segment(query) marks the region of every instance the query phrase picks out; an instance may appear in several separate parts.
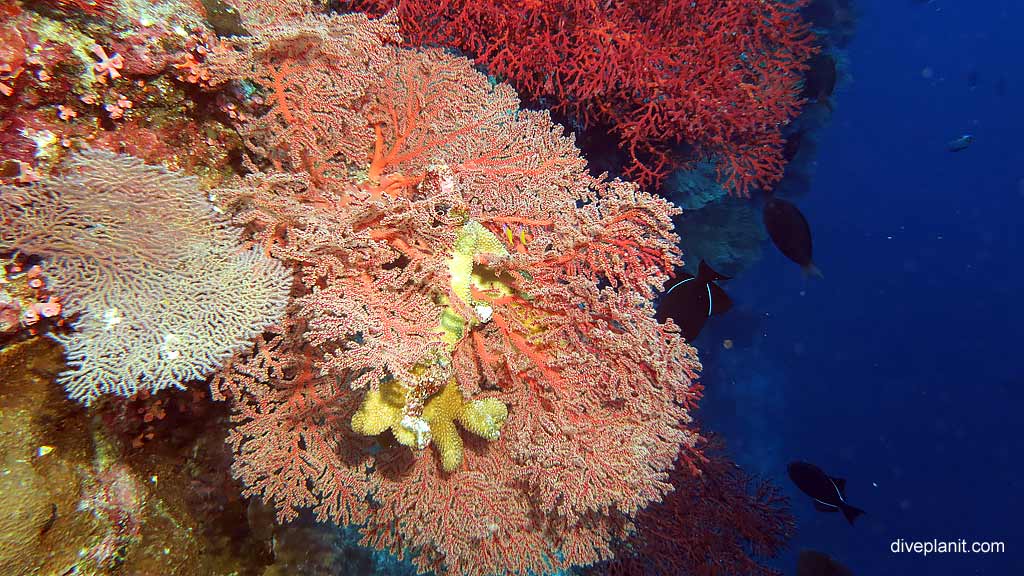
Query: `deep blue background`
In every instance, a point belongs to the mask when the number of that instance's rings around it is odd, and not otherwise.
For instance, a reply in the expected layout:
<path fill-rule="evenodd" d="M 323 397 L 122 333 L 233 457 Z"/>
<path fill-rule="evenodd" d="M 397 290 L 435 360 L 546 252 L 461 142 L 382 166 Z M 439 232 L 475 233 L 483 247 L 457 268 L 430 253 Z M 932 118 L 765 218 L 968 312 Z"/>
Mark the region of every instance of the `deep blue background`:
<path fill-rule="evenodd" d="M 697 341 L 705 361 L 708 392 L 703 415 L 710 427 L 723 431 L 744 468 L 773 477 L 791 496 L 800 527 L 792 549 L 778 564 L 792 575 L 798 548 L 812 548 L 831 553 L 859 575 L 1024 575 L 1020 442 L 1024 425 L 1024 277 L 1020 227 L 1024 222 L 1024 42 L 1017 37 L 1024 25 L 1024 1 L 862 0 L 859 30 L 849 49 L 849 79 L 839 88 L 832 124 L 820 134 L 817 170 L 810 193 L 798 201 L 814 230 L 816 260 L 826 278 L 804 279 L 797 268 L 768 246 L 762 263 L 725 285 L 739 307 L 706 330 Z M 818 514 L 787 480 L 784 466 L 792 459 L 807 459 L 848 480 L 848 500 L 869 512 L 852 528 L 838 515 Z M 896 539 L 1005 541 L 1007 552 L 1001 555 L 920 555 L 890 553 L 890 544 Z M 977 136 L 973 147 L 955 154 L 946 150 L 946 142 L 967 131 Z M 737 341 L 730 351 L 721 346 L 725 337 Z M 970 89 L 967 78 L 976 69 L 977 85 Z"/>

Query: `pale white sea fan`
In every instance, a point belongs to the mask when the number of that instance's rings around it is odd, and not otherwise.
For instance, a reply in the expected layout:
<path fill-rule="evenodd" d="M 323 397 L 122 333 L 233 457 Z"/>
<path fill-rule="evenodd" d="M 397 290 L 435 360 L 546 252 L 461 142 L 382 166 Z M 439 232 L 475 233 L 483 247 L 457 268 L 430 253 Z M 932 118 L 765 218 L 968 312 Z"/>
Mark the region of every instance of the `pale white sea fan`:
<path fill-rule="evenodd" d="M 108 393 L 129 396 L 141 389 L 155 391 L 205 377 L 265 327 L 280 320 L 285 310 L 290 274 L 281 263 L 266 256 L 257 248 L 234 254 L 225 254 L 223 245 L 195 245 L 194 256 L 177 262 L 173 269 L 153 270 L 158 286 L 144 294 L 134 294 L 132 286 L 116 282 L 81 299 L 82 313 L 70 335 L 56 337 L 64 345 L 69 369 L 59 375 L 58 381 L 64 385 L 70 397 L 88 404 L 99 395 Z"/>
<path fill-rule="evenodd" d="M 50 284 L 63 299 L 66 313 L 77 314 L 71 334 L 54 336 L 65 348 L 69 369 L 57 377 L 72 398 L 88 404 L 104 393 L 129 396 L 141 390 L 157 391 L 206 376 L 265 327 L 282 319 L 291 282 L 290 270 L 258 249 L 244 250 L 238 245 L 237 232 L 219 217 L 194 179 L 127 156 L 101 151 L 88 151 L 73 156 L 64 166 L 65 175 L 49 178 L 29 188 L 0 187 L 0 220 L 6 224 L 0 234 L 0 250 L 16 250 L 43 256 Z"/>

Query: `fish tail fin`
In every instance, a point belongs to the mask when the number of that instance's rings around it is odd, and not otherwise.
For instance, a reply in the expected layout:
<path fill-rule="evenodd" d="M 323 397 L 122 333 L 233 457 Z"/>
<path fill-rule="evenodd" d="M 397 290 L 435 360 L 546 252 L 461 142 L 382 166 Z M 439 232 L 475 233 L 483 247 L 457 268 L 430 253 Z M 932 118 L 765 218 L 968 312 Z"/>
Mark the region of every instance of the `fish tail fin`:
<path fill-rule="evenodd" d="M 844 504 L 841 508 L 843 514 L 850 524 L 853 525 L 856 518 L 866 513 L 864 510 L 848 505 Z"/>
<path fill-rule="evenodd" d="M 823 273 L 821 271 L 815 264 L 813 260 L 806 265 L 802 267 L 805 276 L 811 277 L 815 277 L 820 279 L 824 279 Z"/>

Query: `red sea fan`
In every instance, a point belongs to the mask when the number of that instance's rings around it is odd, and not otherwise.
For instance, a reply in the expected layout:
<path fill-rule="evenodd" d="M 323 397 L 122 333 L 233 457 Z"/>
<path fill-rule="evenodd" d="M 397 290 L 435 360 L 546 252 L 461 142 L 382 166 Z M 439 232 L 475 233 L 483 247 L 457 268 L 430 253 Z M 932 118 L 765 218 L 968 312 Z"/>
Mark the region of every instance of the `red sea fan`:
<path fill-rule="evenodd" d="M 714 439 L 702 448 L 707 458 L 698 464 L 700 474 L 694 475 L 679 469 L 672 474 L 673 491 L 660 502 L 642 511 L 636 518 L 637 531 L 616 552 L 616 560 L 588 572 L 593 576 L 654 576 L 684 574 L 696 576 L 780 576 L 780 572 L 765 566 L 763 562 L 779 553 L 795 532 L 795 521 L 789 509 L 788 499 L 774 486 L 765 480 L 753 477 L 742 470 L 725 455 L 720 440 Z"/>
<path fill-rule="evenodd" d="M 350 9 L 380 13 L 396 7 L 403 26 L 403 37 L 414 45 L 455 46 L 486 65 L 494 74 L 507 79 L 527 96 L 592 125 L 609 125 L 630 157 L 626 173 L 644 185 L 658 185 L 671 170 L 706 156 L 716 161 L 723 185 L 738 195 L 747 195 L 751 188 L 769 186 L 782 177 L 781 128 L 799 111 L 799 73 L 812 51 L 812 38 L 796 11 L 805 3 L 774 0 L 698 0 L 593 2 L 589 0 L 556 0 L 545 2 L 510 0 L 493 1 L 355 0 L 341 3 Z M 682 157 L 675 151 L 683 143 L 693 150 Z"/>
<path fill-rule="evenodd" d="M 675 208 L 627 183 L 592 177 L 573 143 L 546 113 L 522 111 L 513 89 L 490 81 L 465 60 L 438 50 L 400 49 L 394 20 L 309 15 L 296 18 L 253 18 L 245 24 L 254 36 L 230 39 L 211 53 L 206 61 L 213 81 L 247 80 L 259 83 L 266 112 L 238 126 L 250 147 L 253 172 L 220 198 L 253 243 L 295 268 L 300 279 L 286 320 L 250 353 L 236 357 L 214 382 L 215 393 L 232 401 L 236 476 L 289 520 L 308 507 L 322 520 L 362 524 L 366 543 L 412 557 L 420 569 L 466 574 L 547 572 L 611 557 L 610 541 L 626 535 L 632 515 L 670 490 L 668 474 L 681 450 L 687 463 L 698 437 L 689 424 L 699 363 L 675 325 L 655 321 L 651 299 L 680 261 L 670 218 Z"/>

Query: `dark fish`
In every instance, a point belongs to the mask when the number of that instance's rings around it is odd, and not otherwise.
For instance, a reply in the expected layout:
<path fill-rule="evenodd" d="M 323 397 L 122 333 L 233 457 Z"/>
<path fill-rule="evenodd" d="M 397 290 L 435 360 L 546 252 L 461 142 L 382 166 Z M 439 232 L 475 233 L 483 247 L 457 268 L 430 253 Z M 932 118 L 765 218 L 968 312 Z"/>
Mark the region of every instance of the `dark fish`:
<path fill-rule="evenodd" d="M 974 137 L 969 134 L 965 134 L 951 141 L 947 145 L 947 149 L 952 152 L 957 152 L 967 149 L 974 141 Z"/>
<path fill-rule="evenodd" d="M 852 525 L 857 517 L 865 513 L 862 510 L 847 504 L 845 492 L 845 479 L 831 477 L 815 465 L 800 461 L 790 463 L 788 467 L 788 474 L 795 485 L 803 492 L 812 498 L 816 509 L 823 512 L 831 512 L 842 511 L 848 522 Z"/>
<path fill-rule="evenodd" d="M 853 576 L 853 572 L 826 554 L 812 550 L 802 550 L 799 555 L 798 559 L 796 576 Z"/>
<path fill-rule="evenodd" d="M 807 61 L 808 68 L 804 73 L 804 84 L 802 92 L 803 97 L 824 105 L 828 110 L 832 110 L 830 99 L 833 93 L 837 80 L 836 61 L 832 55 L 824 52 L 818 52 Z"/>
<path fill-rule="evenodd" d="M 975 89 L 978 83 L 979 75 L 978 71 L 973 68 L 967 73 L 967 85 L 969 89 Z"/>
<path fill-rule="evenodd" d="M 730 278 L 715 271 L 702 260 L 696 277 L 685 273 L 681 274 L 682 280 L 671 286 L 662 298 L 657 310 L 657 318 L 663 322 L 670 317 L 680 326 L 682 336 L 688 341 L 695 339 L 710 316 L 724 313 L 732 307 L 732 301 L 722 288 L 713 283 L 719 280 L 726 280 Z"/>
<path fill-rule="evenodd" d="M 800 265 L 806 274 L 822 277 L 812 258 L 812 240 L 810 227 L 805 217 L 795 205 L 785 200 L 772 196 L 765 204 L 763 211 L 763 221 L 770 238 L 783 255 Z"/>

